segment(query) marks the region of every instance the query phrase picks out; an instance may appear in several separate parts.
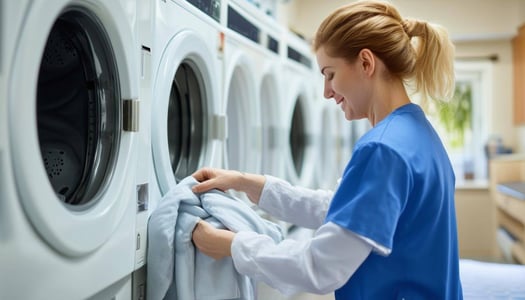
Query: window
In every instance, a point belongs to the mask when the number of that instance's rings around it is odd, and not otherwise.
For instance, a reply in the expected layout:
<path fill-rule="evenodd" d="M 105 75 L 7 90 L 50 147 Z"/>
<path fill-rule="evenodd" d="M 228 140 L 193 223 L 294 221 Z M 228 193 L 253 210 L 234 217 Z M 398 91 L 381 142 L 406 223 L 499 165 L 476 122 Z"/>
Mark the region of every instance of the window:
<path fill-rule="evenodd" d="M 454 113 L 441 114 L 436 110 L 429 112 L 429 119 L 436 129 L 444 144 L 451 160 L 456 176 L 456 181 L 459 182 L 470 179 L 487 180 L 487 160 L 484 148 L 489 136 L 489 131 L 491 127 L 490 98 L 492 94 L 492 63 L 488 61 L 470 62 L 459 61 L 455 63 L 456 77 L 456 87 L 454 101 L 461 99 L 466 102 L 465 99 L 470 97 L 470 108 L 463 108 L 462 113 L 467 113 L 471 115 L 467 118 L 469 125 L 460 127 L 463 131 L 458 134 L 458 132 L 450 129 L 450 121 L 457 123 L 466 117 L 462 115 L 454 117 Z M 446 121 L 445 116 L 456 119 Z"/>

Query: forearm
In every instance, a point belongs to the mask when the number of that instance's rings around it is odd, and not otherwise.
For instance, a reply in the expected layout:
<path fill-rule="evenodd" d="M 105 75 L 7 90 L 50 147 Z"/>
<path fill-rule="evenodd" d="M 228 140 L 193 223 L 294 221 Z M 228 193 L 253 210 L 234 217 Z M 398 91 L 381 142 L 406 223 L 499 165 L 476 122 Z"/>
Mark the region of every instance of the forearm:
<path fill-rule="evenodd" d="M 315 229 L 323 224 L 330 201 L 333 195 L 333 191 L 321 190 L 314 190 L 293 186 L 283 180 L 267 175 L 265 183 L 260 196 L 259 207 L 266 211 L 273 216 L 284 221 L 292 223 L 303 227 Z"/>
<path fill-rule="evenodd" d="M 241 173 L 241 177 L 239 181 L 238 190 L 245 192 L 248 197 L 253 204 L 258 204 L 260 199 L 263 188 L 265 184 L 266 180 L 265 176 L 256 174 L 246 173 Z"/>
<path fill-rule="evenodd" d="M 358 236 L 347 230 L 332 223 L 327 223 L 320 228 L 312 239 L 301 241 L 285 240 L 278 244 L 266 236 L 250 232 L 239 232 L 234 238 L 231 251 L 236 269 L 241 273 L 257 280 L 262 281 L 285 294 L 291 294 L 301 291 L 322 294 L 331 292 L 343 285 L 368 256 L 373 248 Z"/>

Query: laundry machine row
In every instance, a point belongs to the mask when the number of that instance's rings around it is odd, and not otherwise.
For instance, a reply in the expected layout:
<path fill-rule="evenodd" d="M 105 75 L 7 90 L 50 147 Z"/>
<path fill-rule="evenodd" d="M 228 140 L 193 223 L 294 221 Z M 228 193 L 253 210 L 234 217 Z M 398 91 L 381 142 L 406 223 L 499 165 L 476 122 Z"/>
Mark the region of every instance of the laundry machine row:
<path fill-rule="evenodd" d="M 224 7 L 224 36 L 225 40 L 223 66 L 223 105 L 224 113 L 227 117 L 228 131 L 226 146 L 225 167 L 242 171 L 268 174 L 284 178 L 284 158 L 283 147 L 286 143 L 284 131 L 282 111 L 282 73 L 280 55 L 282 45 L 280 39 L 283 29 L 275 24 L 274 20 L 263 13 L 252 5 L 245 1 L 229 1 Z"/>
<path fill-rule="evenodd" d="M 312 107 L 311 68 L 305 66 L 306 60 L 312 62 L 306 43 L 285 39 L 286 31 L 267 16 L 238 1 L 157 0 L 153 1 L 123 0 L 21 0 L 1 2 L 0 62 L 0 190 L 0 299 L 138 299 L 145 294 L 147 219 L 165 193 L 181 179 L 203 166 L 222 167 L 270 174 L 310 186 L 312 181 L 313 143 L 316 133 Z"/>
<path fill-rule="evenodd" d="M 322 101 L 319 87 L 318 76 L 314 75 L 317 69 L 314 56 L 308 43 L 283 27 L 276 24 L 274 20 L 246 1 L 231 0 L 223 8 L 225 32 L 223 95 L 225 112 L 228 122 L 228 137 L 226 141 L 226 167 L 243 171 L 271 174 L 288 180 L 293 183 L 308 187 L 318 187 L 315 173 L 319 156 L 320 124 Z"/>
<path fill-rule="evenodd" d="M 286 130 L 289 134 L 289 139 L 286 163 L 286 178 L 293 184 L 314 188 L 318 187 L 315 175 L 319 155 L 320 121 L 322 103 L 318 94 L 316 78 L 314 74 L 315 66 L 315 59 L 308 43 L 292 32 L 286 31 L 283 36 L 285 48 L 282 54 L 283 62 L 283 73 L 286 80 L 287 89 L 284 97 Z"/>

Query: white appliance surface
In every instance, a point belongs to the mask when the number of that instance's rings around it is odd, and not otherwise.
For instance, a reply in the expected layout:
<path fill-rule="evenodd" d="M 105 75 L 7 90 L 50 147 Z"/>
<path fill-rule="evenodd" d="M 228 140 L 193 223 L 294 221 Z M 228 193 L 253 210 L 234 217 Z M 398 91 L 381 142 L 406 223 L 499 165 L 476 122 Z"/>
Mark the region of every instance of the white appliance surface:
<path fill-rule="evenodd" d="M 229 169 L 238 170 L 242 172 L 260 173 L 261 167 L 263 133 L 260 112 L 260 96 L 258 91 L 259 81 L 261 76 L 262 50 L 258 45 L 262 34 L 261 29 L 254 19 L 250 17 L 244 9 L 232 0 L 223 7 L 223 24 L 225 28 L 224 38 L 225 42 L 224 49 L 222 96 L 222 109 L 227 117 L 227 137 L 225 145 L 225 167 Z"/>
<path fill-rule="evenodd" d="M 229 1 L 226 15 L 229 16 L 226 26 L 228 26 L 226 52 L 231 56 L 238 51 L 246 55 L 254 68 L 255 91 L 254 108 L 258 115 L 256 119 L 251 119 L 257 138 L 247 142 L 253 142 L 255 145 L 239 145 L 246 147 L 247 151 L 257 151 L 256 155 L 260 156 L 256 166 L 245 165 L 244 167 L 251 167 L 253 171 L 284 178 L 284 167 L 285 147 L 288 140 L 285 131 L 284 116 L 281 54 L 283 44 L 281 40 L 284 28 L 276 24 L 275 20 L 256 7 L 245 1 L 234 1 Z M 230 111 L 236 110 L 233 107 L 236 95 L 230 93 L 226 105 Z M 227 71 L 232 68 L 233 60 L 227 60 Z M 230 81 L 230 87 L 237 83 Z M 234 134 L 236 129 L 230 128 Z M 235 136 L 231 136 L 229 140 L 233 140 Z M 258 146 L 259 149 L 252 149 Z M 243 163 L 238 166 L 243 167 Z"/>
<path fill-rule="evenodd" d="M 222 167 L 223 143 L 226 133 L 225 117 L 220 114 L 220 97 L 222 45 L 220 18 L 220 1 L 183 1 L 171 0 L 163 1 L 157 0 L 153 9 L 153 35 L 151 52 L 152 68 L 151 136 L 152 160 L 150 194 L 151 210 L 154 210 L 161 198 L 179 181 L 203 166 Z"/>
<path fill-rule="evenodd" d="M 315 88 L 316 84 L 314 73 L 316 66 L 315 58 L 307 42 L 287 30 L 283 36 L 285 42 L 283 54 L 284 75 L 285 95 L 285 120 L 289 137 L 287 145 L 288 151 L 286 158 L 286 178 L 293 184 L 314 188 L 318 187 L 315 176 L 319 151 L 319 143 L 321 132 L 321 101 L 318 96 Z"/>
<path fill-rule="evenodd" d="M 134 268 L 136 242 L 134 229 L 139 185 L 145 182 L 136 182 L 139 119 L 133 117 L 137 112 L 138 103 L 137 74 L 132 45 L 136 5 L 133 0 L 107 1 L 32 0 L 32 1 L 2 1 L 2 40 L 1 64 L 0 155 L 0 263 L 2 267 L 0 282 L 0 299 L 100 299 L 131 299 L 131 274 Z"/>

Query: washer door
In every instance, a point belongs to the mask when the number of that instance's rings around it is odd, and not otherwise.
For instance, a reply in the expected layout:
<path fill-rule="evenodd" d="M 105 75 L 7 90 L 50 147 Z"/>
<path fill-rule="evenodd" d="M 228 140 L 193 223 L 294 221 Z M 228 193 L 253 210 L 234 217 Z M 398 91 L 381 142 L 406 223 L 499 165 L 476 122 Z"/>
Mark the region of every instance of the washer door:
<path fill-rule="evenodd" d="M 255 71 L 251 62 L 243 55 L 237 52 L 232 57 L 228 65 L 228 70 L 226 74 L 226 104 L 227 126 L 226 153 L 225 166 L 229 169 L 253 173 L 259 173 L 260 169 L 261 155 L 262 131 L 259 112 L 259 103 L 257 95 L 254 75 Z"/>
<path fill-rule="evenodd" d="M 160 68 L 156 76 L 154 87 L 155 94 L 153 98 L 152 111 L 152 146 L 155 171 L 161 193 L 164 194 L 179 181 L 195 172 L 199 167 L 208 166 L 212 163 L 214 150 L 212 121 L 217 114 L 217 103 L 218 87 L 216 81 L 216 71 L 212 55 L 204 41 L 191 31 L 182 31 L 173 38 L 166 48 L 160 62 Z"/>
<path fill-rule="evenodd" d="M 112 22 L 124 18 L 115 7 L 75 5 L 64 7 L 57 1 L 41 1 L 32 4 L 20 40 L 9 87 L 8 107 L 9 111 L 9 133 L 16 183 L 21 201 L 34 227 L 49 245 L 65 255 L 78 256 L 92 252 L 108 240 L 123 217 L 125 208 L 132 203 L 134 170 L 131 157 L 132 141 L 131 134 L 122 131 L 123 98 L 133 98 L 137 95 L 125 87 L 136 86 L 132 81 L 131 68 L 124 49 L 133 42 L 131 29 Z"/>
<path fill-rule="evenodd" d="M 315 143 L 314 128 L 316 119 L 311 109 L 312 103 L 308 97 L 307 87 L 299 83 L 291 94 L 292 101 L 288 101 L 292 105 L 288 110 L 288 119 L 290 123 L 289 128 L 289 157 L 286 170 L 287 176 L 292 184 L 298 184 L 307 187 L 311 187 L 314 183 L 314 173 L 316 157 L 315 156 Z"/>
<path fill-rule="evenodd" d="M 262 126 L 262 150 L 261 173 L 265 174 L 269 174 L 277 177 L 284 178 L 284 158 L 286 153 L 283 149 L 287 142 L 287 137 L 284 133 L 284 127 L 282 123 L 284 117 L 282 104 L 283 100 L 280 93 L 280 89 L 278 83 L 277 75 L 273 73 L 266 73 L 262 81 L 260 88 L 260 106 Z"/>
<path fill-rule="evenodd" d="M 316 174 L 316 180 L 320 188 L 327 189 L 333 189 L 336 184 L 338 177 L 340 177 L 338 163 L 340 162 L 341 150 L 342 150 L 339 139 L 339 131 L 335 113 L 332 104 L 325 103 L 322 107 L 321 114 L 321 133 L 319 147 L 319 156 Z"/>

